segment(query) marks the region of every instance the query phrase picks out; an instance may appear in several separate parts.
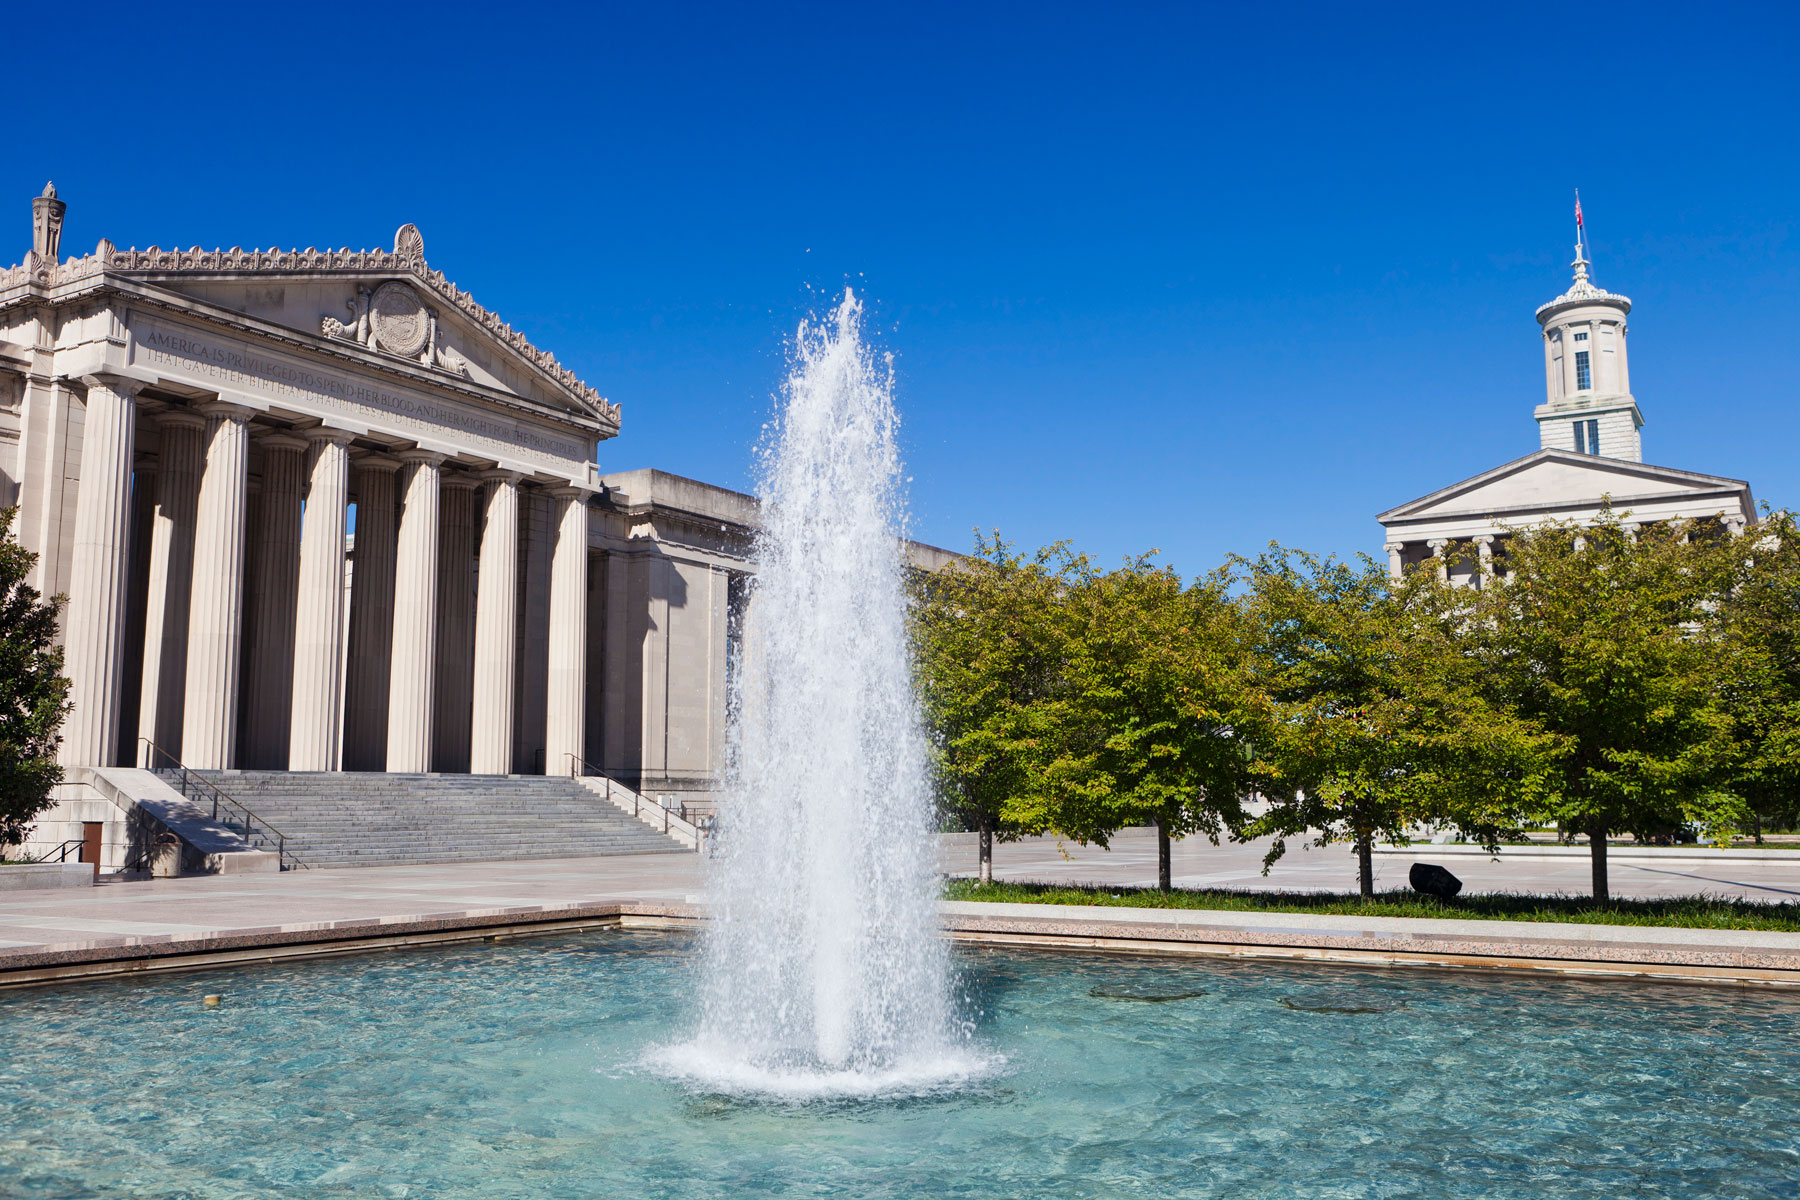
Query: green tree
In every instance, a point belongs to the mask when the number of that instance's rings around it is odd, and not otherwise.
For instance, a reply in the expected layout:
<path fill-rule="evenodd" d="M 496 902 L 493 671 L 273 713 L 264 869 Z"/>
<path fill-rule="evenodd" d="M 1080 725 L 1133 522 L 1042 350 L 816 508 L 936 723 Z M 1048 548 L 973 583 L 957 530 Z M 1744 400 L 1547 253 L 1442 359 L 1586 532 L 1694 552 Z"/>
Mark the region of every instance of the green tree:
<path fill-rule="evenodd" d="M 941 571 L 914 574 L 912 617 L 915 676 L 934 751 L 940 805 L 965 826 L 979 831 L 978 873 L 981 883 L 991 882 L 993 839 L 1007 840 L 1035 829 L 1021 823 L 1015 802 L 1032 788 L 1032 764 L 1042 757 L 1041 745 L 1055 732 L 1047 727 L 1044 703 L 1060 685 L 1064 627 L 1055 615 L 1066 594 L 1070 576 L 1081 564 L 1060 544 L 1026 556 L 1001 540 L 977 532 L 971 556 Z"/>
<path fill-rule="evenodd" d="M 1733 760 L 1719 640 L 1714 635 L 1722 584 L 1714 535 L 1724 536 L 1716 521 L 1629 528 L 1609 510 L 1586 528 L 1550 523 L 1508 538 L 1503 582 L 1463 596 L 1467 618 L 1462 638 L 1480 664 L 1480 685 L 1495 707 L 1516 713 L 1542 733 L 1541 752 L 1521 786 L 1521 801 L 1543 819 L 1556 822 L 1567 837 L 1585 833 L 1591 847 L 1593 895 L 1608 900 L 1607 839 L 1613 833 L 1666 831 L 1687 820 L 1722 829 L 1743 821 L 1742 801 L 1720 785 Z"/>
<path fill-rule="evenodd" d="M 1243 799 L 1257 787 L 1257 768 L 1253 750 L 1263 711 L 1242 651 L 1239 613 L 1228 594 L 1229 579 L 1222 570 L 1184 587 L 1177 573 L 1143 556 L 1112 572 L 1099 572 L 1082 563 L 1056 612 L 1064 627 L 1062 685 L 1041 707 L 1055 736 L 1042 741 L 1032 783 L 1023 796 L 1027 823 L 1057 830 L 1081 842 L 1103 845 L 1121 827 L 1153 822 L 1158 832 L 1160 888 L 1170 889 L 1170 839 L 1202 832 L 1214 840 L 1241 820 Z"/>
<path fill-rule="evenodd" d="M 1367 557 L 1354 564 L 1275 546 L 1255 560 L 1239 560 L 1257 675 L 1276 709 L 1263 749 L 1273 780 L 1264 795 L 1268 807 L 1242 829 L 1241 837 L 1273 837 L 1265 869 L 1285 852 L 1289 837 L 1310 836 L 1318 846 L 1346 840 L 1355 848 L 1361 897 L 1374 895 L 1372 848 L 1377 837 L 1401 841 L 1420 821 L 1453 822 L 1489 841 L 1512 819 L 1508 781 L 1520 778 L 1536 747 L 1533 731 L 1484 698 L 1475 683 L 1475 665 L 1458 643 L 1459 607 L 1433 573 L 1417 574 L 1398 584 Z"/>
<path fill-rule="evenodd" d="M 17 509 L 0 510 L 0 652 L 0 847 L 21 842 L 35 817 L 50 805 L 49 792 L 63 777 L 55 756 L 61 741 L 58 731 L 70 707 L 67 697 L 69 682 L 62 674 L 62 650 L 53 645 L 61 597 L 45 602 L 25 580 L 37 558 L 19 545 L 12 531 Z"/>
<path fill-rule="evenodd" d="M 1748 536 L 1723 542 L 1725 584 L 1715 614 L 1725 705 L 1733 720 L 1733 758 L 1729 788 L 1745 804 L 1747 821 L 1759 840 L 1766 827 L 1792 828 L 1800 824 L 1800 531 L 1792 512 L 1769 514 Z"/>

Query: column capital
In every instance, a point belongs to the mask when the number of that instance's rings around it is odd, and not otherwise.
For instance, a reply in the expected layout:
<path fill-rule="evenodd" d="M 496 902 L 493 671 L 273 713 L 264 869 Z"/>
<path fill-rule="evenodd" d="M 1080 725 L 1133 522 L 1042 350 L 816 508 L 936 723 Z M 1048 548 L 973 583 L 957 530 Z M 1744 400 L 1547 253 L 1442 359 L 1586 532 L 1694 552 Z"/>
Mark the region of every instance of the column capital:
<path fill-rule="evenodd" d="M 586 488 L 570 485 L 562 485 L 545 488 L 545 494 L 555 499 L 562 500 L 591 500 L 597 494 Z"/>
<path fill-rule="evenodd" d="M 171 409 L 157 414 L 151 419 L 159 429 L 178 428 L 205 429 L 205 418 L 195 411 L 184 409 Z"/>
<path fill-rule="evenodd" d="M 483 482 L 502 482 L 516 485 L 523 479 L 523 473 L 519 471 L 501 468 L 496 468 L 477 472 L 474 477 Z"/>
<path fill-rule="evenodd" d="M 302 452 L 307 449 L 309 443 L 306 438 L 289 432 L 274 432 L 256 439 L 256 445 L 265 450 L 272 450 Z"/>
<path fill-rule="evenodd" d="M 254 409 L 225 400 L 212 400 L 196 406 L 196 410 L 207 417 L 234 421 L 240 423 L 246 423 L 257 413 Z"/>
<path fill-rule="evenodd" d="M 440 479 L 440 487 L 449 490 L 476 490 L 482 482 L 469 474 L 459 473 L 444 473 Z"/>
<path fill-rule="evenodd" d="M 1384 542 L 1383 551 L 1390 553 L 1400 552 L 1404 549 L 1405 543 L 1397 541 Z"/>
<path fill-rule="evenodd" d="M 395 457 L 403 464 L 427 464 L 433 466 L 441 466 L 446 460 L 448 456 L 440 452 L 415 448 L 399 451 Z"/>
<path fill-rule="evenodd" d="M 358 434 L 352 431 L 328 426 L 318 426 L 299 431 L 309 444 L 327 443 L 345 446 L 349 445 Z"/>
<path fill-rule="evenodd" d="M 1450 539 L 1437 538 L 1426 540 L 1427 547 L 1431 549 L 1434 555 L 1441 555 L 1444 550 L 1450 545 Z"/>
<path fill-rule="evenodd" d="M 108 372 L 81 375 L 78 380 L 85 386 L 102 388 L 128 399 L 134 399 L 147 384 L 141 380 Z"/>
<path fill-rule="evenodd" d="M 1489 534 L 1480 534 L 1472 537 L 1471 541 L 1478 546 L 1489 546 L 1495 541 L 1495 535 Z"/>
<path fill-rule="evenodd" d="M 358 470 L 372 470 L 390 473 L 396 472 L 402 464 L 398 458 L 380 452 L 371 452 L 354 457 L 353 466 Z"/>

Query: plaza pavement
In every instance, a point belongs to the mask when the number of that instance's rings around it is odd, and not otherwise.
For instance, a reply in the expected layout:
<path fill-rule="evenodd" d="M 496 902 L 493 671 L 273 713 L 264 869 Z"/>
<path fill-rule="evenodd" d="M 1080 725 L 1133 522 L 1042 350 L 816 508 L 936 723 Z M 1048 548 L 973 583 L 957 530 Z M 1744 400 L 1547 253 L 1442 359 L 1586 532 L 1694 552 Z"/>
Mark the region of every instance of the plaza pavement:
<path fill-rule="evenodd" d="M 1701 894 L 1772 901 L 1800 901 L 1800 849 L 1788 857 L 1756 861 L 1734 858 L 1706 848 L 1631 852 L 1614 846 L 1609 853 L 1609 881 L 1614 898 L 1657 898 Z M 1346 844 L 1307 849 L 1294 840 L 1266 878 L 1260 868 L 1269 842 L 1215 845 L 1201 836 L 1173 843 L 1171 856 L 1172 882 L 1176 887 L 1353 892 L 1357 887 L 1355 855 Z M 1376 890 L 1405 888 L 1411 864 L 1420 861 L 1442 864 L 1463 881 L 1465 893 L 1504 892 L 1587 894 L 1591 891 L 1590 863 L 1584 852 L 1552 857 L 1503 849 L 1499 862 L 1455 848 L 1413 845 L 1400 852 L 1375 854 L 1373 863 Z M 995 880 L 1114 886 L 1155 886 L 1157 867 L 1154 831 L 1128 828 L 1115 837 L 1109 850 L 1048 838 L 1032 838 L 994 845 Z M 972 876 L 977 868 L 977 834 L 940 835 L 940 868 L 950 874 Z"/>
<path fill-rule="evenodd" d="M 232 932 L 376 922 L 389 923 L 540 912 L 626 901 L 685 904 L 701 900 L 705 863 L 696 855 L 644 855 L 600 858 L 308 870 L 269 874 L 116 882 L 89 888 L 0 893 L 0 968 L 10 956 L 63 947 L 123 947 L 148 940 L 187 939 Z M 1259 845 L 1215 847 L 1203 839 L 1190 839 L 1173 846 L 1173 880 L 1178 886 L 1341 891 L 1354 888 L 1354 858 L 1343 846 L 1291 852 L 1264 878 Z M 1041 838 L 995 845 L 995 875 L 1002 880 L 1140 886 L 1155 883 L 1155 838 L 1149 830 L 1127 830 L 1106 850 Z M 1800 898 L 1800 863 L 1685 858 L 1640 862 L 1616 853 L 1612 871 L 1616 895 L 1646 897 L 1707 893 L 1775 900 Z M 1402 887 L 1414 859 L 1447 862 L 1472 891 L 1586 892 L 1589 874 L 1585 858 L 1549 860 L 1432 856 L 1433 847 L 1416 847 L 1417 852 L 1376 856 L 1377 887 Z M 971 874 L 975 866 L 975 835 L 942 835 L 939 866 L 950 874 Z"/>

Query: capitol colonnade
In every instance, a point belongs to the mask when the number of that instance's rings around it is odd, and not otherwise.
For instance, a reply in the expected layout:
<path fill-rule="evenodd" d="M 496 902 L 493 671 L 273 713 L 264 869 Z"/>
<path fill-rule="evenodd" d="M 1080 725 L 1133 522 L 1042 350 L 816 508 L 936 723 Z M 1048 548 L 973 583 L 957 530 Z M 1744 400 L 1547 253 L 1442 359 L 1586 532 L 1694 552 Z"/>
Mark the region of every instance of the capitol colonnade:
<path fill-rule="evenodd" d="M 66 206 L 50 186 L 32 202 L 32 249 L 0 273 L 0 504 L 18 507 L 13 532 L 37 560 L 31 583 L 47 596 L 67 595 L 61 626 L 71 705 L 61 748 L 70 804 L 100 798 L 94 771 L 178 763 L 200 770 L 562 772 L 590 757 L 589 631 L 591 510 L 604 493 L 595 463 L 598 444 L 619 431 L 620 409 L 426 263 L 419 230 L 403 225 L 390 248 L 373 250 L 122 250 L 103 239 L 91 254 L 64 256 L 60 245 Z"/>
<path fill-rule="evenodd" d="M 67 766 L 165 766 L 174 761 L 198 769 L 513 772 L 518 742 L 542 746 L 525 771 L 567 770 L 570 754 L 585 760 L 589 509 L 597 490 L 547 485 L 491 464 L 453 465 L 441 451 L 364 446 L 351 430 L 274 425 L 228 400 L 170 403 L 131 381 L 94 379 L 88 383 L 84 472 L 71 547 L 71 605 L 63 621 L 74 709 L 62 752 Z M 549 617 L 540 679 L 523 685 L 543 696 L 539 737 L 514 729 L 522 549 L 547 559 Z M 550 529 L 521 541 L 521 495 L 555 513 Z"/>

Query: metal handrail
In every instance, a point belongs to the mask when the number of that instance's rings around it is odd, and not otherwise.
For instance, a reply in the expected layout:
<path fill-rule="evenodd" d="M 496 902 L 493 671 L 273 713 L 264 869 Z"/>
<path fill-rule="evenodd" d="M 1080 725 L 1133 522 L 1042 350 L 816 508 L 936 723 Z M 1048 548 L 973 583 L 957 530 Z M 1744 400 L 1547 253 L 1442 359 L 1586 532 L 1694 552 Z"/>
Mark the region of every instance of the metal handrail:
<path fill-rule="evenodd" d="M 212 820 L 220 821 L 220 806 L 225 805 L 228 816 L 223 822 L 229 829 L 231 810 L 234 810 L 243 826 L 243 835 L 247 840 L 255 835 L 255 828 L 260 825 L 265 837 L 271 837 L 276 841 L 278 860 L 284 867 L 290 865 L 304 869 L 309 865 L 285 849 L 287 836 L 240 802 L 178 760 L 174 756 L 147 737 L 140 737 L 138 741 L 171 764 L 167 769 L 180 771 L 181 780 L 179 790 L 184 798 L 193 800 L 186 790 L 190 782 L 200 784 L 212 802 Z"/>
<path fill-rule="evenodd" d="M 68 854 L 72 848 L 78 850 L 85 846 L 85 839 L 70 839 L 64 841 L 58 846 L 46 851 L 38 857 L 26 861 L 33 864 L 44 864 L 54 861 L 58 863 L 66 863 Z"/>
<path fill-rule="evenodd" d="M 605 780 L 608 798 L 612 800 L 612 790 L 616 783 L 599 768 L 573 752 L 565 752 L 571 779 L 590 775 Z M 674 814 L 694 831 L 696 838 L 703 838 L 708 831 L 697 822 L 688 818 L 684 804 L 678 813 L 659 803 L 654 806 L 661 814 L 663 822 L 663 834 L 670 833 L 670 817 Z M 645 797 L 634 789 L 621 787 L 632 797 L 632 815 L 637 819 L 642 820 L 640 809 Z"/>

